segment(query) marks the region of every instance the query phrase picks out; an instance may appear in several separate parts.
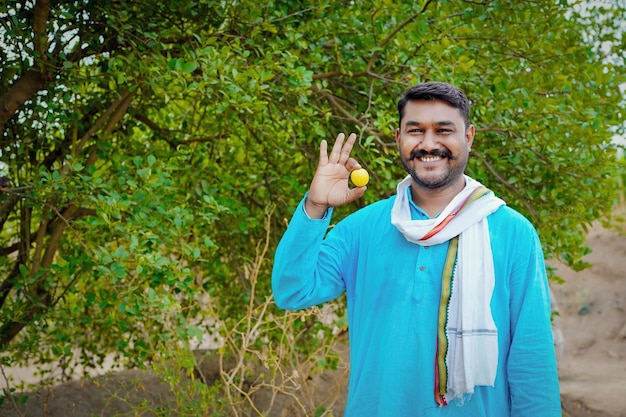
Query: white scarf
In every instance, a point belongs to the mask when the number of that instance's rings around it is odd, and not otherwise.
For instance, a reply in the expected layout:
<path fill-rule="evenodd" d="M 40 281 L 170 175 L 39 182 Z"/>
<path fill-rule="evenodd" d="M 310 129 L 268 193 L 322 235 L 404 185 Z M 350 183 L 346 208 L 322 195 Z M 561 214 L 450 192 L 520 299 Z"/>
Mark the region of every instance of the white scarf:
<path fill-rule="evenodd" d="M 447 371 L 447 386 L 442 406 L 457 397 L 463 401 L 465 395 L 471 395 L 476 385 L 494 386 L 498 360 L 498 344 L 497 331 L 492 315 L 490 306 L 495 280 L 487 217 L 505 203 L 490 191 L 483 196 L 465 205 L 468 200 L 475 192 L 484 187 L 478 182 L 465 175 L 466 186 L 445 208 L 436 218 L 424 220 L 411 220 L 411 216 L 407 189 L 411 184 L 411 177 L 407 176 L 403 181 L 398 184 L 396 200 L 392 209 L 391 222 L 405 237 L 408 241 L 424 246 L 440 244 L 459 235 L 458 257 L 454 271 L 445 332 L 448 344 L 445 360 Z"/>

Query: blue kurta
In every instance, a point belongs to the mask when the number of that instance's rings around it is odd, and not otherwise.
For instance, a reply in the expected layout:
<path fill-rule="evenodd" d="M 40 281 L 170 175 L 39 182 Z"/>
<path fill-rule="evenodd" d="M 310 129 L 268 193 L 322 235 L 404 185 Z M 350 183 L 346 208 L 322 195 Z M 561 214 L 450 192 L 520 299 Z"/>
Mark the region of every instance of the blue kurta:
<path fill-rule="evenodd" d="M 498 330 L 499 357 L 495 387 L 476 386 L 474 394 L 462 403 L 455 401 L 444 407 L 437 406 L 434 397 L 434 377 L 438 311 L 443 267 L 448 243 L 424 247 L 409 242 L 391 223 L 391 210 L 395 196 L 370 205 L 350 215 L 328 231 L 332 209 L 323 220 L 311 220 L 305 212 L 301 201 L 276 251 L 272 282 L 276 304 L 283 309 L 302 309 L 334 299 L 346 292 L 350 346 L 350 378 L 345 417 L 406 417 L 439 416 L 488 417 L 561 417 L 557 369 L 551 330 L 549 293 L 542 250 L 535 228 L 522 215 L 505 205 L 488 217 L 495 272 L 495 286 L 491 303 L 492 314 Z M 414 219 L 428 219 L 427 214 L 413 204 L 411 210 Z"/>

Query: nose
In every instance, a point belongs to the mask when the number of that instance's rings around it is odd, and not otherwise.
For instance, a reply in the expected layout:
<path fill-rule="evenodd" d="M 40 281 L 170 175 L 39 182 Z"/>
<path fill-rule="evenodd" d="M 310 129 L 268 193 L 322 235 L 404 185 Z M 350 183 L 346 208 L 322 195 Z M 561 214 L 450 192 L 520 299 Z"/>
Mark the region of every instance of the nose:
<path fill-rule="evenodd" d="M 419 148 L 426 151 L 430 151 L 439 148 L 437 139 L 437 135 L 429 129 L 424 132 L 422 139 L 419 145 Z"/>

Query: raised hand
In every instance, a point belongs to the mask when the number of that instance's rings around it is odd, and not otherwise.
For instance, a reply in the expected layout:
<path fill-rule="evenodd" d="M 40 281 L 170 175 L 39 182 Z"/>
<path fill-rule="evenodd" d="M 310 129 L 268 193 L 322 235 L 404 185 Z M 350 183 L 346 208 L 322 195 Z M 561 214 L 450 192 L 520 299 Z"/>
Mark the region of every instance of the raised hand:
<path fill-rule="evenodd" d="M 326 210 L 330 207 L 337 207 L 351 202 L 362 196 L 366 190 L 366 186 L 349 189 L 348 180 L 351 169 L 360 168 L 360 164 L 354 159 L 350 157 L 350 153 L 356 140 L 356 134 L 352 133 L 344 143 L 345 134 L 340 133 L 337 137 L 330 154 L 327 154 L 327 141 L 323 140 L 320 145 L 320 154 L 318 166 L 310 187 L 310 191 L 305 204 L 307 214 L 312 218 L 321 218 Z"/>

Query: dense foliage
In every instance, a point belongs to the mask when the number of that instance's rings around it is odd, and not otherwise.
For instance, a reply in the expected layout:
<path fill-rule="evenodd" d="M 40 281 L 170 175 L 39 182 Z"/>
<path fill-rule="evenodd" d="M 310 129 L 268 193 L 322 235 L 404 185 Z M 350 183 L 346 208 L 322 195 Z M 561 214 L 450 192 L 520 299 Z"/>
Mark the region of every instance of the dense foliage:
<path fill-rule="evenodd" d="M 235 330 L 268 298 L 272 252 L 293 209 L 306 190 L 315 167 L 319 140 L 355 130 L 360 136 L 356 156 L 373 176 L 361 205 L 392 194 L 404 173 L 397 159 L 393 133 L 397 125 L 396 99 L 407 86 L 420 81 L 435 80 L 455 83 L 470 95 L 477 134 L 469 171 L 537 225 L 548 256 L 560 258 L 575 268 L 584 267 L 584 234 L 590 222 L 609 215 L 619 192 L 613 135 L 623 133 L 624 42 L 620 27 L 626 16 L 618 2 L 587 5 L 564 1 L 394 1 L 280 0 L 267 2 L 170 0 L 166 2 L 97 0 L 7 1 L 0 4 L 0 172 L 0 349 L 5 364 L 27 359 L 42 363 L 65 357 L 65 364 L 96 366 L 112 351 L 140 365 L 212 333 L 218 342 L 225 337 L 215 322 Z M 293 330 L 303 351 L 319 342 L 316 331 L 301 332 L 297 325 Z M 267 330 L 263 343 L 286 336 Z M 355 208 L 339 209 L 337 219 Z"/>

